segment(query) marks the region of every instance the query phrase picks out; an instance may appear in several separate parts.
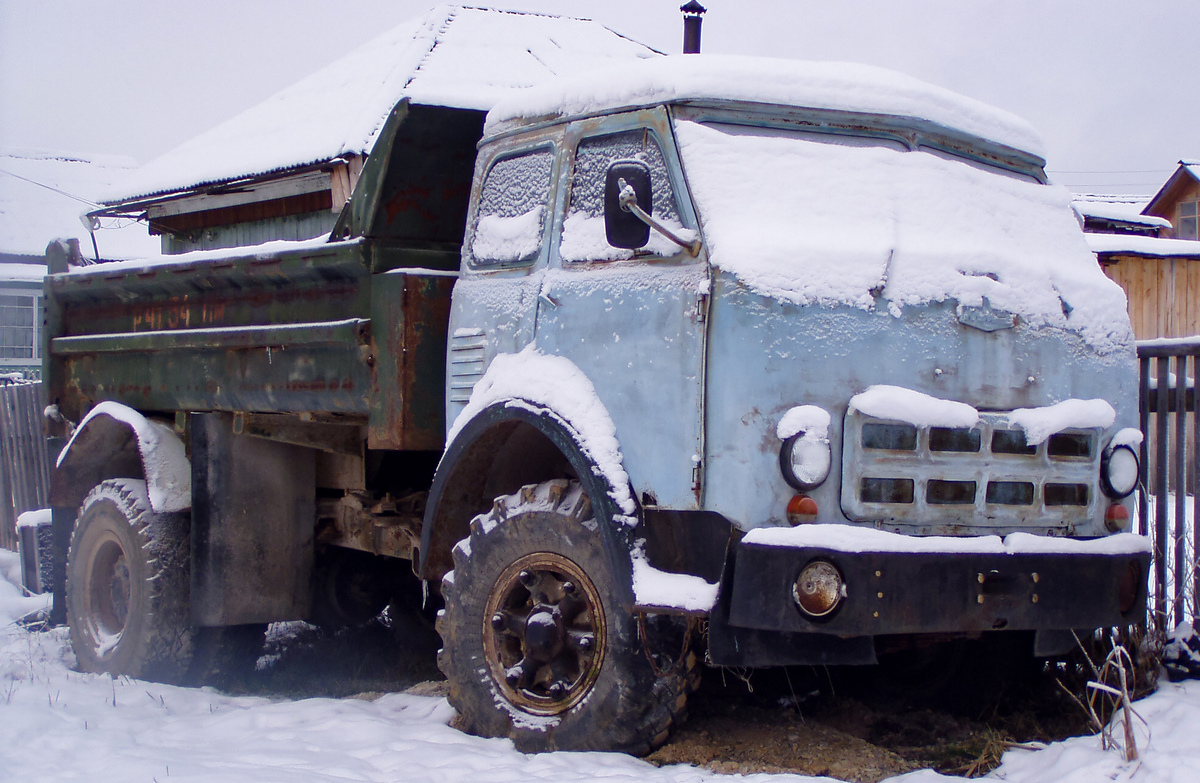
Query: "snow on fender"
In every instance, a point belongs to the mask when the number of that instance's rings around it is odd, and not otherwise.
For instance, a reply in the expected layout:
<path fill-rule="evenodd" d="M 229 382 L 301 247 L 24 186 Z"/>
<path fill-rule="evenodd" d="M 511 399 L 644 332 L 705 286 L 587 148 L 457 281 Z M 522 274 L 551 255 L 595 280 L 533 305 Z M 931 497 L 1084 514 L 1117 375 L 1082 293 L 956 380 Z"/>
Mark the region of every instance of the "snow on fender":
<path fill-rule="evenodd" d="M 543 354 L 532 344 L 518 353 L 497 355 L 474 388 L 467 404 L 454 421 L 447 435 L 447 450 L 468 422 L 485 409 L 497 403 L 512 407 L 538 406 L 555 414 L 576 434 L 583 453 L 609 485 L 609 494 L 621 513 L 631 517 L 636 514 L 636 504 L 630 490 L 630 478 L 625 470 L 614 423 L 587 376 L 575 364 L 565 357 Z"/>
<path fill-rule="evenodd" d="M 57 459 L 56 467 L 62 468 L 71 462 L 74 449 L 101 417 L 106 417 L 129 428 L 136 438 L 147 487 L 147 494 L 153 511 L 163 513 L 187 510 L 191 505 L 191 470 L 184 443 L 171 427 L 148 419 L 136 410 L 119 403 L 107 401 L 96 405 L 77 427 Z"/>

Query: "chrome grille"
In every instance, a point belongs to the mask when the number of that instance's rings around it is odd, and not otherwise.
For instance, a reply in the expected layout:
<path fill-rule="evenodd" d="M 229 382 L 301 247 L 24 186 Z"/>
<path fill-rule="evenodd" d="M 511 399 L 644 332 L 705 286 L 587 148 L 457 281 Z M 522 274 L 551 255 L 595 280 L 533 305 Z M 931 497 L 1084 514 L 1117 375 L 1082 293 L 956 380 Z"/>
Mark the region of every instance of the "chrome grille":
<path fill-rule="evenodd" d="M 1101 499 L 1097 490 L 1101 433 L 1097 430 L 1064 430 L 1035 447 L 1027 445 L 1023 430 L 1010 428 L 1005 413 L 984 413 L 974 428 L 920 427 L 902 422 L 876 419 L 854 411 L 846 415 L 843 436 L 842 508 L 847 517 L 856 521 L 892 523 L 916 527 L 928 532 L 952 532 L 968 527 L 994 529 L 1067 528 L 1095 517 Z"/>

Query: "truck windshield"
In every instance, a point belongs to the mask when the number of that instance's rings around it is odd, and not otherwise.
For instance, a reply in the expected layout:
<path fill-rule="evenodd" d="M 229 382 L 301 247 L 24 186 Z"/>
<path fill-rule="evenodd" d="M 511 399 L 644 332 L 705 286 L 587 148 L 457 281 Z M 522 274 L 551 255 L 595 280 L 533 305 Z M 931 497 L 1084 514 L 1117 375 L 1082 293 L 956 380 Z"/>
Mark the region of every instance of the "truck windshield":
<path fill-rule="evenodd" d="M 1123 295 L 1104 275 L 1086 245 L 1066 190 L 923 149 L 914 150 L 882 140 L 678 119 L 675 130 L 691 191 L 702 220 L 712 263 L 757 293 L 802 305 L 886 308 L 898 316 L 906 307 L 947 300 L 967 306 L 985 305 L 1018 314 L 1027 325 L 1069 327 L 1103 352 L 1127 347 L 1130 336 Z"/>

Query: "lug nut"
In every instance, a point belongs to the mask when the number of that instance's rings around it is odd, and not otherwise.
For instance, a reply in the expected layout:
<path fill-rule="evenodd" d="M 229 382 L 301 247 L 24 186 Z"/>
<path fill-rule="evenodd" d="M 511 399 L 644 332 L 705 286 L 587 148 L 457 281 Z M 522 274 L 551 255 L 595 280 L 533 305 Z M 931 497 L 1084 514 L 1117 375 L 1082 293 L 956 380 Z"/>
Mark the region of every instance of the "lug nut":
<path fill-rule="evenodd" d="M 569 595 L 575 594 L 576 587 L 573 582 L 569 581 L 562 582 L 562 590 L 564 594 Z"/>
<path fill-rule="evenodd" d="M 518 665 L 506 670 L 505 679 L 509 686 L 514 687 L 518 687 L 524 673 L 521 667 Z"/>
<path fill-rule="evenodd" d="M 587 651 L 591 649 L 593 645 L 593 638 L 590 636 L 583 636 L 578 639 L 578 646 L 581 651 Z"/>
<path fill-rule="evenodd" d="M 550 685 L 548 690 L 549 694 L 552 698 L 559 699 L 563 697 L 568 689 L 562 681 L 556 681 Z"/>
<path fill-rule="evenodd" d="M 505 617 L 500 613 L 496 613 L 491 618 L 491 624 L 494 629 L 501 630 L 505 625 Z"/>
<path fill-rule="evenodd" d="M 536 576 L 530 571 L 524 570 L 519 573 L 519 580 L 526 588 L 532 587 L 536 581 Z"/>

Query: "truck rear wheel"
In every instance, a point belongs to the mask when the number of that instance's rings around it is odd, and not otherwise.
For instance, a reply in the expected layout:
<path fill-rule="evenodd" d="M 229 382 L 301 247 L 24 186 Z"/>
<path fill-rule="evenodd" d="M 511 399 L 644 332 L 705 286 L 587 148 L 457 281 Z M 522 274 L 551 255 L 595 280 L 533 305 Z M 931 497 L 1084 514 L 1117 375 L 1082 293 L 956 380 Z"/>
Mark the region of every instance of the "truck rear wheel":
<path fill-rule="evenodd" d="M 192 631 L 189 614 L 189 519 L 186 513 L 163 514 L 152 511 L 143 480 L 109 479 L 94 487 L 84 500 L 72 535 L 67 564 L 66 601 L 73 648 L 80 670 L 124 675 L 166 682 L 180 682 L 186 676 L 192 655 Z"/>
<path fill-rule="evenodd" d="M 663 743 L 684 710 L 696 660 L 690 649 L 671 657 L 673 665 L 658 667 L 652 639 L 639 638 L 637 619 L 618 602 L 618 591 L 588 499 L 578 483 L 562 480 L 527 486 L 516 494 L 498 499 L 492 511 L 473 519 L 470 536 L 454 547 L 455 569 L 442 580 L 446 607 L 436 623 L 444 641 L 438 664 L 450 681 L 450 703 L 458 710 L 462 728 L 484 736 L 509 736 L 522 751 L 569 750 L 615 750 L 643 754 Z"/>

